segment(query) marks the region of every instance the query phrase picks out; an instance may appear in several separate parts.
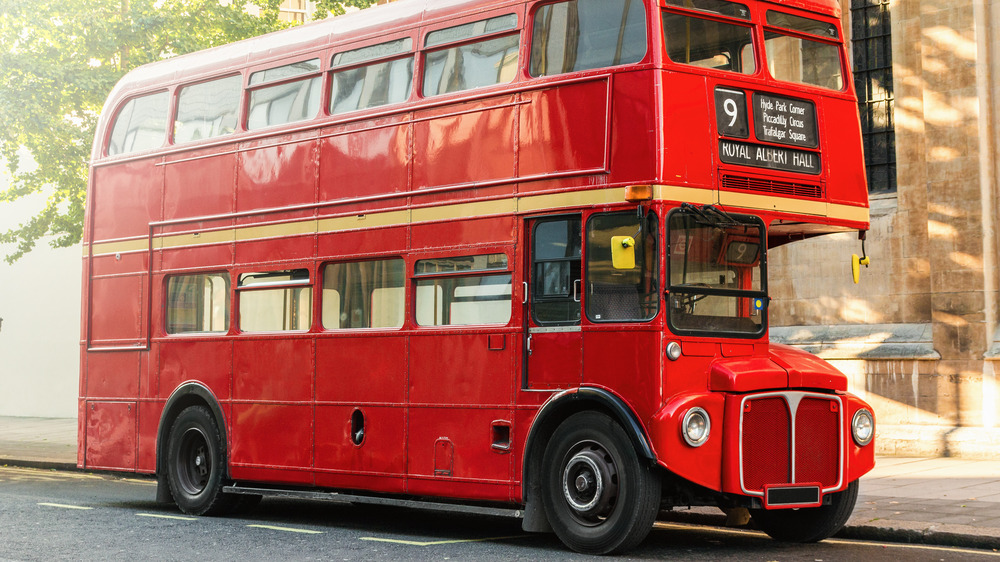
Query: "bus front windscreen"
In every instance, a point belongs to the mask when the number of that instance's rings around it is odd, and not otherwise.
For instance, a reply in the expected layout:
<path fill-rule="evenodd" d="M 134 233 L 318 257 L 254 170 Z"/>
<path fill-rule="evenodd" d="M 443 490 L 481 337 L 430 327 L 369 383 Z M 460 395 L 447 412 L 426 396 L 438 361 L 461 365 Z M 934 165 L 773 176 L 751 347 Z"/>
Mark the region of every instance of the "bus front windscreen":
<path fill-rule="evenodd" d="M 672 331 L 679 334 L 715 335 L 723 337 L 760 337 L 766 329 L 766 311 L 767 307 L 764 228 L 762 222 L 755 217 L 726 214 L 711 207 L 697 208 L 690 206 L 671 214 L 668 220 L 668 255 L 669 283 L 668 292 L 669 324 Z"/>

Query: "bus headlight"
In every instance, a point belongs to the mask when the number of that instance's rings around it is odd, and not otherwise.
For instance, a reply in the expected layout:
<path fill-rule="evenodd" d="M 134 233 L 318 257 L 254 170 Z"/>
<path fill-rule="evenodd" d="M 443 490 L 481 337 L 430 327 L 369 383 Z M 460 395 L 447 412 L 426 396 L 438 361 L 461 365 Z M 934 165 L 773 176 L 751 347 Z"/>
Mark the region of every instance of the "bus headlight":
<path fill-rule="evenodd" d="M 698 447 L 704 444 L 707 440 L 709 436 L 711 427 L 709 415 L 705 410 L 699 407 L 689 409 L 684 416 L 681 431 L 683 437 L 687 443 L 693 447 Z"/>
<path fill-rule="evenodd" d="M 860 446 L 866 446 L 872 441 L 874 434 L 874 419 L 872 414 L 869 410 L 862 408 L 857 411 L 853 417 L 852 422 L 852 435 L 855 442 Z"/>

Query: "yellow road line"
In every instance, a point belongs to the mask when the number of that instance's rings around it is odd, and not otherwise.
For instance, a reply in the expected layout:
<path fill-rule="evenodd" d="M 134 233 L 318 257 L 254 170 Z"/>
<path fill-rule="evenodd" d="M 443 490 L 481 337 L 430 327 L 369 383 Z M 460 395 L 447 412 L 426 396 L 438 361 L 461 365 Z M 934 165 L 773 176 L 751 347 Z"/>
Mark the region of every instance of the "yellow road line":
<path fill-rule="evenodd" d="M 136 515 L 141 517 L 145 517 L 167 519 L 175 520 L 192 521 L 196 521 L 198 518 L 179 516 L 158 514 L 144 513 L 137 513 Z"/>
<path fill-rule="evenodd" d="M 310 530 L 276 526 L 251 524 L 246 526 L 248 527 L 257 528 L 280 531 L 305 534 L 323 534 L 323 532 L 321 531 Z"/>
<path fill-rule="evenodd" d="M 509 536 L 473 539 L 442 540 L 436 541 L 416 541 L 396 539 L 392 539 L 375 537 L 361 537 L 360 540 L 390 543 L 424 547 L 431 546 L 450 544 L 482 542 L 504 540 L 528 537 L 529 535 L 517 535 L 515 536 Z"/>
<path fill-rule="evenodd" d="M 66 509 L 83 510 L 90 510 L 94 508 L 90 507 L 80 506 L 52 503 L 41 502 L 36 505 L 42 506 L 60 508 Z"/>

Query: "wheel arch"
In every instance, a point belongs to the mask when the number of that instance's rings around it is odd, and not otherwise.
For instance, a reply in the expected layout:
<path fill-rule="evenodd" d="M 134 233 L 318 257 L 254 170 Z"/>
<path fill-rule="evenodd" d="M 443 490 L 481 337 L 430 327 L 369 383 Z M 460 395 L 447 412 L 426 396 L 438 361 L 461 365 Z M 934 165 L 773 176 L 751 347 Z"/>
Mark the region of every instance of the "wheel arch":
<path fill-rule="evenodd" d="M 157 431 L 156 448 L 157 502 L 168 503 L 172 501 L 167 481 L 166 466 L 166 450 L 170 429 L 177 417 L 187 408 L 193 406 L 206 406 L 212 414 L 219 429 L 222 451 L 226 452 L 226 458 L 228 459 L 228 436 L 225 416 L 217 398 L 207 387 L 200 383 L 194 382 L 187 382 L 175 389 L 168 399 L 161 413 Z M 224 464 L 225 474 L 228 478 L 228 461 Z"/>
<path fill-rule="evenodd" d="M 628 436 L 640 458 L 655 464 L 656 457 L 647 434 L 634 411 L 619 397 L 604 389 L 593 387 L 581 387 L 556 394 L 543 404 L 533 422 L 526 439 L 522 463 L 522 501 L 525 506 L 523 525 L 525 531 L 547 532 L 551 529 L 538 499 L 540 490 L 538 474 L 542 464 L 543 453 L 556 427 L 572 414 L 587 410 L 602 411 L 617 421 Z"/>

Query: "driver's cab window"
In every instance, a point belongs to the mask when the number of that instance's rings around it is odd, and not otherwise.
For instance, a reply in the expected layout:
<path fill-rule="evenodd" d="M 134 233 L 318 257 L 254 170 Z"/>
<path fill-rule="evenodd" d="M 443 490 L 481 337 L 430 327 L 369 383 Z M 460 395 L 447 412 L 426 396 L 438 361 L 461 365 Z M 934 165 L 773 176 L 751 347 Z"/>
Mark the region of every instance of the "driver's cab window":
<path fill-rule="evenodd" d="M 669 285 L 668 289 L 669 323 L 672 330 L 680 334 L 710 332 L 714 335 L 737 337 L 758 337 L 766 328 L 766 248 L 763 225 L 757 217 L 727 214 L 710 207 L 673 212 L 668 219 L 668 257 Z"/>
<path fill-rule="evenodd" d="M 593 215 L 587 222 L 586 273 L 586 286 L 585 306 L 588 318 L 593 322 L 627 322 L 646 321 L 655 317 L 659 309 L 658 246 L 658 225 L 655 214 L 649 213 L 639 216 L 635 210 L 622 213 L 608 213 Z"/>

